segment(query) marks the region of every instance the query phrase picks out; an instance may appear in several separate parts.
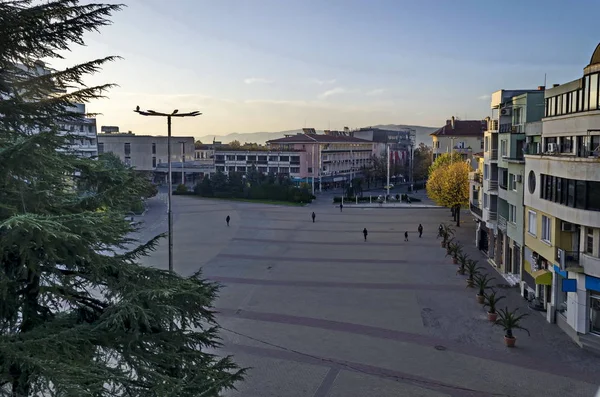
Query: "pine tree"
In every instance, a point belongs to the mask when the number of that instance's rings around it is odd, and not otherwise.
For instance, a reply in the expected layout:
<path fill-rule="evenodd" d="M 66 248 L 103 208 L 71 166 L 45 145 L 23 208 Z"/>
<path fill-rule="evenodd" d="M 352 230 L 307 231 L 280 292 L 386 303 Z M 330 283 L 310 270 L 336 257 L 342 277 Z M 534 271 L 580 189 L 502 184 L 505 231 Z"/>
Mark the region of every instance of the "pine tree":
<path fill-rule="evenodd" d="M 84 86 L 85 76 L 99 71 L 103 64 L 117 59 L 111 56 L 60 70 L 43 67 L 49 73 L 40 73 L 40 59 L 51 61 L 74 45 L 83 45 L 83 34 L 109 24 L 111 15 L 120 9 L 120 5 L 82 4 L 75 0 L 33 1 L 0 1 L 0 396 L 22 397 L 37 396 L 144 396 L 215 396 L 242 378 L 244 372 L 228 357 L 216 357 L 213 352 L 219 347 L 218 327 L 211 307 L 219 287 L 203 279 L 200 274 L 182 277 L 174 273 L 142 266 L 140 262 L 156 245 L 159 236 L 140 246 L 128 238 L 133 229 L 124 216 L 134 201 L 152 194 L 148 182 L 110 155 L 97 160 L 79 158 L 65 150 L 65 136 L 59 135 L 59 124 L 81 116 L 68 111 L 70 105 L 101 97 L 112 85 Z"/>

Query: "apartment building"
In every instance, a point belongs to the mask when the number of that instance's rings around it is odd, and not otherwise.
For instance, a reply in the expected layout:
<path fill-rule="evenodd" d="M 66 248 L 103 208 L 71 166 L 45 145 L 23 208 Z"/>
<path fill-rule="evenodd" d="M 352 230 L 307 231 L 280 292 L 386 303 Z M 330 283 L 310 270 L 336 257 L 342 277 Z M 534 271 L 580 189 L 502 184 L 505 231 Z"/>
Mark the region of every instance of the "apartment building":
<path fill-rule="evenodd" d="M 59 133 L 67 138 L 68 143 L 65 150 L 80 157 L 86 157 L 93 158 L 98 156 L 97 137 L 97 131 L 96 118 L 86 116 L 86 104 L 76 104 L 68 108 L 68 111 L 82 115 L 78 118 L 73 118 L 67 121 L 60 123 L 60 129 Z"/>
<path fill-rule="evenodd" d="M 266 174 L 270 173 L 280 175 L 288 176 L 296 180 L 306 178 L 309 174 L 307 158 L 307 153 L 299 150 L 264 150 L 250 151 L 242 149 L 233 149 L 221 148 L 214 151 L 214 158 L 215 170 L 227 174 L 230 172 L 240 172 L 244 173 L 250 170 L 254 166 L 260 172 Z"/>
<path fill-rule="evenodd" d="M 301 173 L 298 177 L 310 182 L 313 178 L 318 181 L 319 191 L 325 186 L 333 186 L 347 183 L 354 177 L 359 175 L 362 168 L 370 166 L 373 149 L 373 142 L 350 136 L 343 136 L 331 131 L 327 134 L 317 134 L 314 128 L 305 128 L 302 133 L 287 136 L 283 138 L 268 141 L 267 144 L 272 151 L 290 151 L 305 152 L 306 173 Z"/>
<path fill-rule="evenodd" d="M 543 87 L 535 90 L 498 90 L 491 95 L 491 117 L 486 118 L 486 128 L 483 140 L 483 171 L 481 188 L 482 200 L 481 216 L 477 219 L 476 242 L 481 249 L 486 251 L 490 262 L 505 278 L 510 284 L 517 285 L 520 281 L 523 241 L 519 234 L 523 224 L 519 219 L 522 213 L 522 189 L 523 177 L 521 168 L 523 160 L 523 149 L 525 138 L 524 132 L 526 121 L 535 119 L 535 111 L 543 108 Z M 536 97 L 541 106 L 535 106 Z M 541 113 L 537 119 L 541 119 Z"/>
<path fill-rule="evenodd" d="M 525 211 L 525 241 L 524 274 L 528 274 L 525 288 L 527 292 L 533 294 L 546 311 L 548 322 L 554 322 L 582 346 L 600 351 L 600 100 L 599 96 L 600 48 L 598 44 L 589 64 L 584 69 L 582 77 L 561 85 L 555 85 L 545 91 L 545 116 L 542 121 L 541 135 L 528 137 L 525 172 L 527 186 L 524 197 Z"/>
<path fill-rule="evenodd" d="M 447 120 L 445 125 L 430 134 L 432 138 L 433 161 L 442 154 L 452 152 L 461 154 L 464 159 L 472 159 L 473 155 L 483 152 L 483 139 L 486 123 L 482 120 L 460 120 L 452 116 L 451 119 Z"/>

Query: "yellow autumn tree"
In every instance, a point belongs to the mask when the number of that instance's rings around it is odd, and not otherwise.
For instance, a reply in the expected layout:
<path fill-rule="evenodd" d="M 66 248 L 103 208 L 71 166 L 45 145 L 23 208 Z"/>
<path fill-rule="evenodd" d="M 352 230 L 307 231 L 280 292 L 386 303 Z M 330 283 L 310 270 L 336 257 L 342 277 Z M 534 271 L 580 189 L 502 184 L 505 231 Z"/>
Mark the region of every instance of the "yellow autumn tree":
<path fill-rule="evenodd" d="M 470 166 L 464 161 L 458 161 L 438 167 L 431 172 L 427 184 L 427 196 L 439 205 L 451 208 L 455 211 L 457 223 L 460 227 L 460 211 L 461 207 L 468 206 L 469 200 L 469 185 L 468 174 L 470 170 Z"/>

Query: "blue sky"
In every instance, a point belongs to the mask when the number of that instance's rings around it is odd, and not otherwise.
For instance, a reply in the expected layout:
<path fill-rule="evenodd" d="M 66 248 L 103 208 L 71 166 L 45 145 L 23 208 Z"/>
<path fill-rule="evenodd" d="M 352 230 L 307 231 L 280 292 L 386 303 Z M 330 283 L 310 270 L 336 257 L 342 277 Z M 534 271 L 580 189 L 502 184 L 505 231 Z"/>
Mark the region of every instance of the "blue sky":
<path fill-rule="evenodd" d="M 103 72 L 89 79 L 89 83 L 115 82 L 120 86 L 109 93 L 110 99 L 96 101 L 87 106 L 89 111 L 100 112 L 99 125 L 119 125 L 121 129 L 147 134 L 163 134 L 165 129 L 159 119 L 138 117 L 131 111 L 136 105 L 156 110 L 200 110 L 205 114 L 195 119 L 177 120 L 175 135 L 222 135 L 232 132 L 278 131 L 308 126 L 337 129 L 387 123 L 439 126 L 452 115 L 468 119 L 483 118 L 489 114 L 489 93 L 502 88 L 533 88 L 542 84 L 546 72 L 548 85 L 570 81 L 580 76 L 600 38 L 597 32 L 600 1 L 582 0 L 572 3 L 554 0 L 413 0 L 128 0 L 127 7 L 113 17 L 113 25 L 86 36 L 87 47 L 76 47 L 58 67 L 107 55 L 121 55 L 124 59 L 107 66 Z"/>

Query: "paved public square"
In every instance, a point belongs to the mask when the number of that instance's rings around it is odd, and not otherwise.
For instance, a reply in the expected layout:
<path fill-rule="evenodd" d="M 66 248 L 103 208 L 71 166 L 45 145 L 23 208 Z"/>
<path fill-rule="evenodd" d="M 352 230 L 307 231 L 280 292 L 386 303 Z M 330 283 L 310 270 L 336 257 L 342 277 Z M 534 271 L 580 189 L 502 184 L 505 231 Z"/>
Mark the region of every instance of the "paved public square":
<path fill-rule="evenodd" d="M 351 208 L 348 204 L 342 212 L 325 198 L 305 207 L 278 206 L 204 199 L 188 196 L 174 196 L 175 270 L 186 276 L 202 267 L 205 276 L 223 284 L 217 306 L 224 347 L 221 353 L 232 354 L 241 366 L 251 367 L 246 381 L 228 395 L 248 397 L 455 396 L 594 396 L 600 384 L 600 358 L 582 350 L 554 325 L 548 324 L 539 312 L 530 311 L 516 289 L 509 289 L 473 246 L 474 223 L 466 211 L 457 238 L 487 271 L 495 275 L 498 290 L 508 297 L 501 303 L 531 313 L 522 324 L 531 331 L 531 336 L 516 330 L 517 348 L 509 349 L 504 346 L 502 329 L 491 326 L 481 305 L 476 303 L 474 290 L 465 288 L 465 276 L 459 276 L 436 238 L 438 224 L 452 220 L 448 210 L 431 208 Z M 145 223 L 142 239 L 167 229 L 162 195 L 149 201 L 149 211 L 140 219 Z M 146 264 L 166 268 L 167 254 L 165 240 Z M 417 227 L 420 222 L 424 228 L 423 238 L 418 238 Z M 366 226 L 369 240 L 364 243 L 362 231 Z M 231 226 L 226 227 L 226 215 L 231 215 Z M 409 231 L 409 242 L 404 241 L 404 231 Z M 315 224 L 310 216 L 313 211 L 317 214 Z"/>

